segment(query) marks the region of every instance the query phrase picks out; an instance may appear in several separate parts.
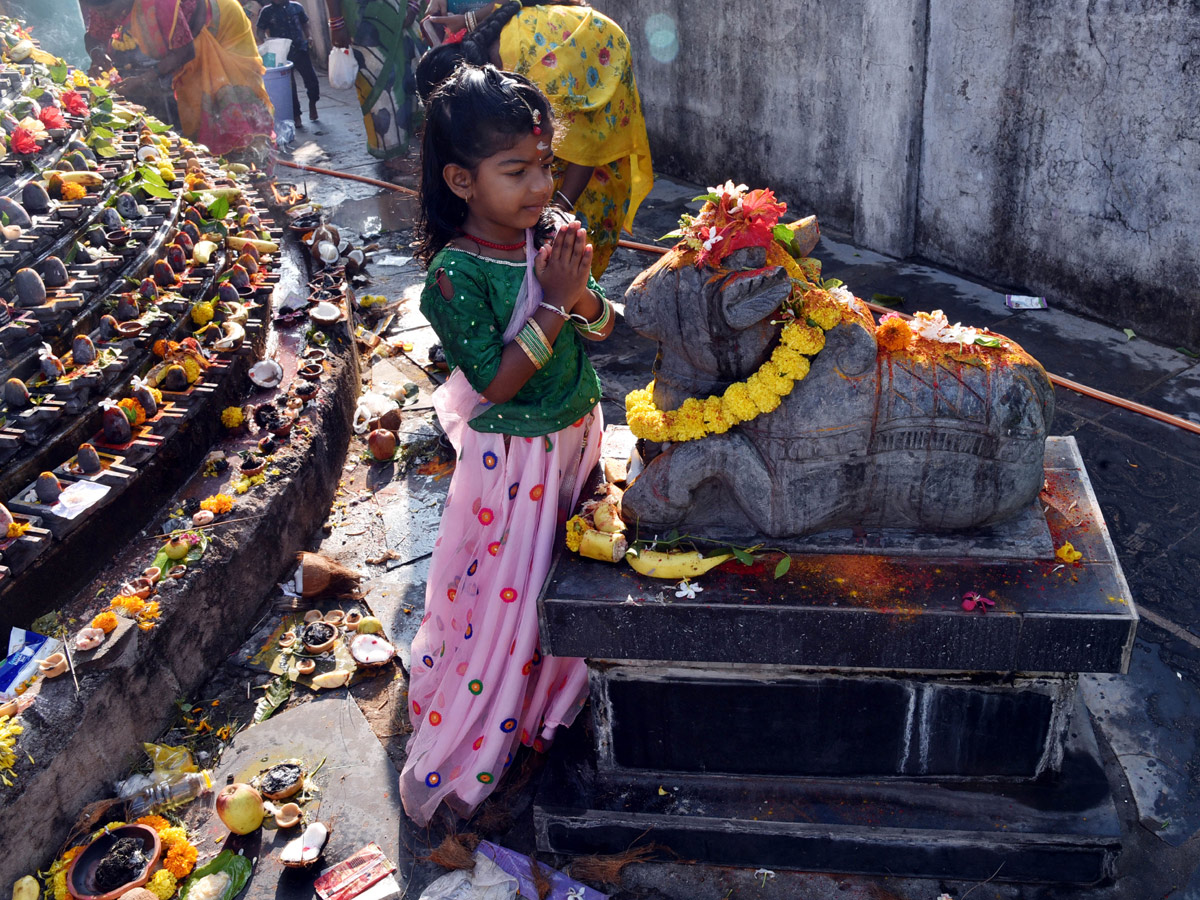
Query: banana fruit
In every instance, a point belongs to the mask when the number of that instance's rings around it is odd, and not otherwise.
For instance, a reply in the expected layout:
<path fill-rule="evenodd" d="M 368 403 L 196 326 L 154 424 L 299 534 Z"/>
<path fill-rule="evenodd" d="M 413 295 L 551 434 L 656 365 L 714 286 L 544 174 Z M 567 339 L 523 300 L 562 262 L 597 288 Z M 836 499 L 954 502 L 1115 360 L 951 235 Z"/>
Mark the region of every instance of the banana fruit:
<path fill-rule="evenodd" d="M 57 178 L 66 183 L 73 183 L 88 187 L 99 187 L 105 183 L 104 177 L 93 171 L 56 170 L 50 174 L 50 178 Z"/>
<path fill-rule="evenodd" d="M 635 553 L 626 553 L 626 560 L 635 571 L 644 576 L 675 581 L 697 578 L 724 562 L 733 558 L 733 554 L 722 554 L 717 556 L 705 557 L 698 551 L 664 551 L 642 550 Z"/>
<path fill-rule="evenodd" d="M 626 555 L 628 544 L 624 535 L 618 532 L 612 533 L 596 530 L 589 530 L 584 533 L 580 540 L 579 554 L 584 557 L 612 563 L 617 562 Z"/>
<path fill-rule="evenodd" d="M 227 245 L 235 250 L 240 252 L 248 245 L 252 245 L 261 253 L 273 253 L 279 251 L 279 245 L 271 241 L 259 240 L 231 235 L 226 238 Z"/>

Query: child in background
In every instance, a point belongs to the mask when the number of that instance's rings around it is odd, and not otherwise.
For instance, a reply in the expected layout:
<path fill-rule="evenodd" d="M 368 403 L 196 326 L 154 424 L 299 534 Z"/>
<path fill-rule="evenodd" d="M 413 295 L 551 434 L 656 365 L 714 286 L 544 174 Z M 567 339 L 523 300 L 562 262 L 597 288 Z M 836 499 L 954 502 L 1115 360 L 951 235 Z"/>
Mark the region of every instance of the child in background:
<path fill-rule="evenodd" d="M 441 339 L 454 373 L 433 397 L 439 419 L 458 455 L 428 575 L 424 617 L 413 644 L 409 696 L 413 730 L 399 784 L 406 814 L 424 826 L 442 801 L 460 816 L 468 817 L 493 789 L 521 743 L 540 751 L 580 710 L 587 686 L 583 660 L 543 656 L 538 645 L 537 599 L 549 569 L 553 547 L 588 475 L 598 460 L 602 427 L 599 380 L 584 351 L 584 340 L 603 340 L 613 328 L 612 308 L 589 273 L 593 249 L 578 222 L 556 228 L 547 210 L 554 191 L 552 174 L 554 125 L 548 101 L 529 80 L 488 66 L 461 66 L 429 99 L 423 143 L 419 257 L 429 272 L 420 307 Z"/>
<path fill-rule="evenodd" d="M 319 117 L 316 105 L 320 97 L 320 86 L 309 52 L 310 41 L 309 18 L 302 5 L 294 0 L 271 0 L 261 9 L 256 28 L 260 43 L 268 37 L 290 39 L 291 43 L 288 59 L 293 65 L 291 88 L 295 125 L 299 126 L 302 120 L 300 104 L 294 76 L 299 74 L 304 83 L 309 102 L 310 120 L 317 121 Z"/>

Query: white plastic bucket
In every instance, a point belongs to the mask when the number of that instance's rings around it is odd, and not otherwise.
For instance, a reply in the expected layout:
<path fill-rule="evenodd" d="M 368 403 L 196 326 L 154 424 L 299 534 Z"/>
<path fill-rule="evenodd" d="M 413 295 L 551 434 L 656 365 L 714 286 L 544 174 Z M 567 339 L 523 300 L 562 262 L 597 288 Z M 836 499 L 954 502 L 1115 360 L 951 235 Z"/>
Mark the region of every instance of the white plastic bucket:
<path fill-rule="evenodd" d="M 265 89 L 274 108 L 274 119 L 277 124 L 294 118 L 291 83 L 293 64 L 289 62 L 281 66 L 266 69 L 263 77 Z"/>

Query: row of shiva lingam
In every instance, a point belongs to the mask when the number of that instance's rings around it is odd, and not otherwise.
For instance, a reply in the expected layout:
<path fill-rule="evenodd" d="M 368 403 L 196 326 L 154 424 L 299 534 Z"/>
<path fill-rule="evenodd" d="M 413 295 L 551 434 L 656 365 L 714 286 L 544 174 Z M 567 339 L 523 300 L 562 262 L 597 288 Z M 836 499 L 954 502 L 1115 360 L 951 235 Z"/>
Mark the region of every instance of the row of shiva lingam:
<path fill-rule="evenodd" d="M 10 377 L 0 393 L 8 423 L 0 432 L 0 455 L 26 465 L 8 467 L 24 474 L 20 483 L 5 483 L 11 515 L 18 525 L 45 525 L 60 542 L 84 520 L 81 512 L 107 505 L 149 459 L 171 440 L 181 425 L 207 407 L 234 355 L 245 346 L 257 355 L 265 344 L 263 313 L 277 279 L 270 257 L 258 247 L 278 247 L 279 232 L 272 232 L 264 208 L 244 202 L 225 213 L 241 231 L 239 259 L 224 274 L 225 242 L 206 241 L 213 202 L 197 200 L 185 206 L 180 227 L 174 226 L 183 199 L 154 205 L 160 221 L 149 241 L 158 249 L 169 238 L 163 258 L 143 261 L 153 271 L 132 290 L 107 298 L 95 290 L 87 306 L 96 324 L 90 333 L 74 334 L 68 352 L 59 357 L 47 344 L 25 378 Z M 40 269 L 21 269 L 13 281 L 15 302 L 32 311 L 43 309 L 73 283 L 56 287 L 57 260 L 47 259 Z M 46 534 L 26 531 L 0 546 L 0 559 L 12 575 L 21 572 L 47 547 Z M 214 176 L 196 156 L 188 159 L 190 186 L 205 190 Z M 74 443 L 92 430 L 98 413 L 101 427 L 81 445 Z M 111 313 L 102 313 L 103 300 L 116 301 Z M 71 501 L 86 503 L 85 510 L 72 509 Z M 252 195 L 239 189 L 237 195 L 251 201 Z M 34 471 L 41 472 L 31 485 L 27 480 Z"/>

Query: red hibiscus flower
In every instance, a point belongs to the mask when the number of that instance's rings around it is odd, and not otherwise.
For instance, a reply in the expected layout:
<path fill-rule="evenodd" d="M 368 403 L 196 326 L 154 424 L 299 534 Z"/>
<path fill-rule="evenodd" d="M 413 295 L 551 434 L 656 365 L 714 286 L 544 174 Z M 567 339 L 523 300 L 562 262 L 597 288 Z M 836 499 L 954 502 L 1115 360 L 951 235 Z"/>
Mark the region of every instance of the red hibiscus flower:
<path fill-rule="evenodd" d="M 63 92 L 59 99 L 70 114 L 78 116 L 85 116 L 90 112 L 89 107 L 86 101 L 80 93 L 72 90 Z"/>
<path fill-rule="evenodd" d="M 11 147 L 14 152 L 21 154 L 33 154 L 41 149 L 31 132 L 23 126 L 18 126 L 12 133 L 10 141 Z"/>
<path fill-rule="evenodd" d="M 39 120 L 48 128 L 68 128 L 67 124 L 61 112 L 57 107 L 51 106 L 46 106 L 39 112 Z"/>
<path fill-rule="evenodd" d="M 610 51 L 606 48 L 601 48 L 598 52 L 598 59 L 601 65 L 608 66 L 610 59 Z"/>
<path fill-rule="evenodd" d="M 542 65 L 548 68 L 554 68 L 557 64 L 557 56 L 552 52 L 548 52 L 542 59 Z"/>

